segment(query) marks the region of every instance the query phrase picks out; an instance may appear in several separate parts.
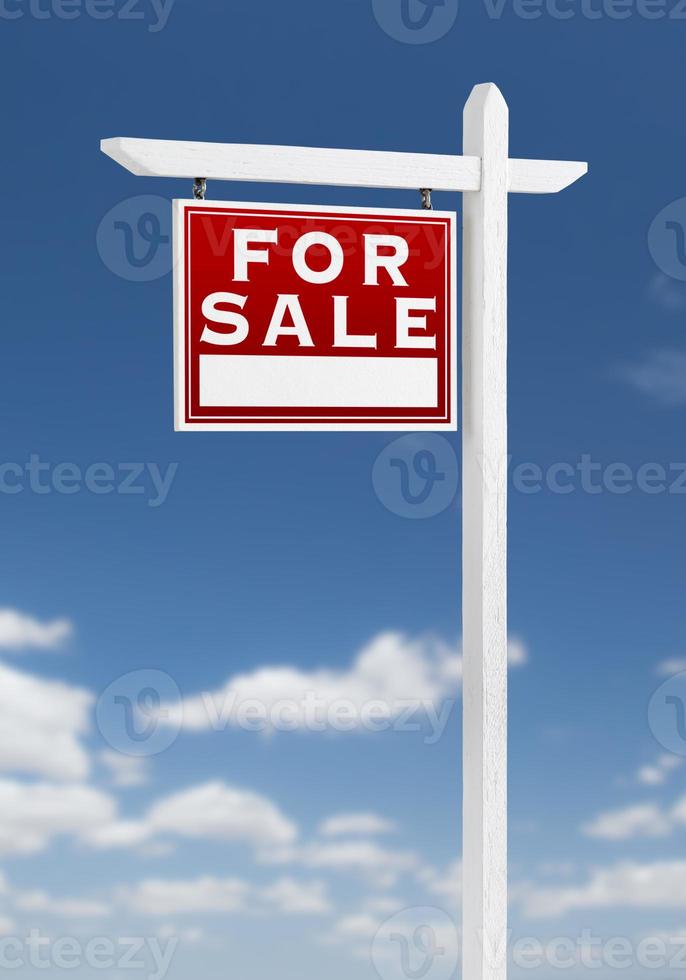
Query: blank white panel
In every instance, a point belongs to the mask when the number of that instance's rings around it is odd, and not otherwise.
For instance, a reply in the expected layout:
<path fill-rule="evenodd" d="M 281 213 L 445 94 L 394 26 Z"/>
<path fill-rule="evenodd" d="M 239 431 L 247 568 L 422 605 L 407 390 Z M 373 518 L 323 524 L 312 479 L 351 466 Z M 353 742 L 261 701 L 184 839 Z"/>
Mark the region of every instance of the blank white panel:
<path fill-rule="evenodd" d="M 232 406 L 249 407 L 277 406 L 289 408 L 304 407 L 432 408 L 437 406 L 438 396 L 437 359 L 428 357 L 383 357 L 247 355 L 201 355 L 199 359 L 200 377 L 200 405 L 204 407 Z"/>

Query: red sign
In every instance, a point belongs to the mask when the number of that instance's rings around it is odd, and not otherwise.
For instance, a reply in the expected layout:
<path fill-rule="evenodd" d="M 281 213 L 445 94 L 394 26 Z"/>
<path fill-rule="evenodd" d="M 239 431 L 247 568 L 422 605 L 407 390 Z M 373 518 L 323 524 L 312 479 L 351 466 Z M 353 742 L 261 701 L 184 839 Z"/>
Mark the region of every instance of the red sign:
<path fill-rule="evenodd" d="M 455 213 L 430 211 L 403 211 L 176 201 L 174 217 L 175 251 L 175 380 L 176 429 L 456 429 Z"/>

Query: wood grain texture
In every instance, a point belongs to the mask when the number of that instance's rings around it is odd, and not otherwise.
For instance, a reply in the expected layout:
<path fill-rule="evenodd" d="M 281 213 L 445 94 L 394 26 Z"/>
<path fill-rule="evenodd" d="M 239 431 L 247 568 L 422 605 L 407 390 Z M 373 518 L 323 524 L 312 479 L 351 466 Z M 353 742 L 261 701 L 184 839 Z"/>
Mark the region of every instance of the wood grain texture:
<path fill-rule="evenodd" d="M 505 980 L 507 916 L 507 591 L 506 587 L 507 449 L 507 285 L 508 109 L 495 84 L 475 86 L 464 109 L 464 152 L 483 158 L 481 190 L 463 195 L 463 633 L 464 659 L 463 696 L 463 980 Z"/>
<path fill-rule="evenodd" d="M 135 175 L 193 179 L 197 177 L 219 180 L 411 189 L 427 187 L 440 191 L 479 191 L 481 179 L 481 159 L 474 155 L 461 156 L 357 150 L 139 139 L 122 137 L 101 140 L 102 151 Z M 587 170 L 586 163 L 514 159 L 509 161 L 508 173 L 509 191 L 525 193 L 549 193 L 559 191 L 582 176 Z"/>

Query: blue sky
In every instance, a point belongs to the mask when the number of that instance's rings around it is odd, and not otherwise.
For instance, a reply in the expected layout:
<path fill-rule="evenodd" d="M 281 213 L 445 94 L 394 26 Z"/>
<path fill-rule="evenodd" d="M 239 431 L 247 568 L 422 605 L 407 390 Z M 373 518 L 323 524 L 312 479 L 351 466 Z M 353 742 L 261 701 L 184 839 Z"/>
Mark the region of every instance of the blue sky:
<path fill-rule="evenodd" d="M 7 722 L 0 725 L 0 863 L 6 879 L 0 899 L 2 933 L 21 940 L 33 926 L 51 937 L 178 939 L 167 975 L 269 977 L 400 977 L 386 932 L 429 920 L 447 951 L 425 976 L 447 980 L 459 901 L 455 867 L 460 847 L 460 492 L 433 518 L 399 517 L 371 482 L 376 459 L 397 434 L 236 434 L 172 432 L 171 284 L 162 249 L 147 281 L 135 281 L 112 223 L 153 212 L 164 235 L 172 198 L 191 196 L 187 181 L 136 179 L 99 153 L 99 139 L 113 135 L 460 153 L 461 109 L 474 83 L 496 81 L 510 105 L 512 156 L 589 160 L 590 175 L 559 196 L 513 196 L 510 205 L 510 623 L 514 652 L 511 676 L 511 860 L 513 937 L 625 937 L 632 945 L 632 977 L 655 973 L 637 962 L 640 939 L 686 934 L 686 742 L 670 719 L 686 662 L 683 585 L 686 260 L 679 261 L 686 219 L 682 109 L 685 15 L 672 0 L 654 6 L 600 3 L 491 7 L 484 1 L 434 10 L 437 37 L 402 34 L 398 0 L 315 2 L 177 0 L 168 7 L 114 3 L 112 18 L 95 19 L 91 7 L 5 0 L 0 6 L 3 84 L 3 322 L 0 391 L 3 574 L 0 595 L 0 697 Z M 96 716 L 104 697 L 157 686 L 164 702 L 177 690 L 188 705 L 228 684 L 269 702 L 269 691 L 325 687 L 341 698 L 424 697 L 439 709 L 456 701 L 438 738 L 430 731 L 272 732 L 161 726 L 161 750 L 131 763 L 117 712 Z M 210 198 L 414 209 L 419 197 L 407 192 L 214 184 Z M 141 493 L 91 492 L 84 482 L 96 463 L 103 487 L 133 475 Z M 541 467 L 541 492 L 522 493 L 521 464 Z M 75 493 L 57 492 L 65 462 L 84 477 Z M 459 434 L 437 444 L 443 465 L 459 457 Z M 628 467 L 629 492 L 611 492 L 615 462 Z M 436 194 L 436 208 L 461 210 L 459 195 Z M 552 471 L 571 493 L 544 486 L 556 463 L 573 469 Z M 83 977 L 120 972 L 85 963 Z M 577 467 L 592 464 L 593 487 L 592 493 Z"/>

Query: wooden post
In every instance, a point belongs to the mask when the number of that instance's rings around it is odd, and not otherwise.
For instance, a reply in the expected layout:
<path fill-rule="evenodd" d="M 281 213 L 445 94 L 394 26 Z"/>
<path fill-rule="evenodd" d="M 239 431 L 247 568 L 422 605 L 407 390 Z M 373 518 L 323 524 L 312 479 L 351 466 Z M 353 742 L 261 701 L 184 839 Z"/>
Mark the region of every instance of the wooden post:
<path fill-rule="evenodd" d="M 507 446 L 506 382 L 507 324 L 506 313 L 508 168 L 508 108 L 498 88 L 493 83 L 475 86 L 465 106 L 463 122 L 463 153 L 481 158 L 481 189 L 463 193 L 463 637 L 464 657 L 463 698 L 463 980 L 505 980 L 507 959 L 507 610 L 506 588 Z"/>

